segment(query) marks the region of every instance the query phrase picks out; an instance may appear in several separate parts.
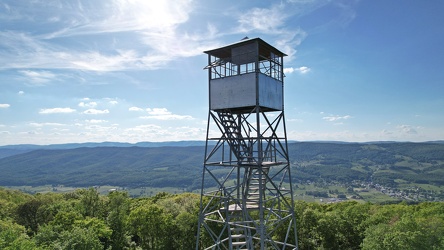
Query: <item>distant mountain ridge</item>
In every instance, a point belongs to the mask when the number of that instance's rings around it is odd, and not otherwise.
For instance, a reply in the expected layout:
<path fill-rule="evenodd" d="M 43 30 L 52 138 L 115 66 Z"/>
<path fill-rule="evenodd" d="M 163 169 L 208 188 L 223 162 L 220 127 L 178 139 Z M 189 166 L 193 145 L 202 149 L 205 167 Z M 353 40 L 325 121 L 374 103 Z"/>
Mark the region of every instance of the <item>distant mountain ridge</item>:
<path fill-rule="evenodd" d="M 0 146 L 0 159 L 3 158 L 14 155 L 28 152 L 41 149 L 45 150 L 52 149 L 72 149 L 86 147 L 86 148 L 105 147 L 174 147 L 203 146 L 205 145 L 205 141 L 167 141 L 163 142 L 140 142 L 136 143 L 114 142 L 95 142 L 77 143 L 55 144 L 46 145 L 24 144 L 12 145 Z"/>
<path fill-rule="evenodd" d="M 44 145 L 28 144 L 24 144 L 10 145 L 0 146 L 0 159 L 6 157 L 14 155 L 28 152 L 39 149 L 72 149 L 85 147 L 89 148 L 100 147 L 177 147 L 200 146 L 204 146 L 206 141 L 195 141 L 176 141 L 154 142 L 140 142 L 136 143 L 116 142 L 94 142 L 76 143 L 56 144 Z M 361 142 L 357 144 L 376 144 L 411 143 L 429 143 L 444 144 L 444 140 L 435 140 L 437 141 L 415 142 L 405 142 L 385 141 L 381 141 Z M 347 144 L 355 144 L 358 142 L 330 141 L 304 141 L 310 143 L 324 143 Z M 304 142 L 290 140 L 289 143 L 302 143 Z"/>
<path fill-rule="evenodd" d="M 186 142 L 140 143 L 135 144 L 106 142 L 102 143 L 66 144 L 42 146 L 32 145 L 17 145 L 0 147 L 0 186 L 45 185 L 83 186 L 108 185 L 127 187 L 173 187 L 194 190 L 199 188 L 205 147 L 203 141 L 184 141 Z M 376 183 L 386 186 L 399 187 L 406 185 L 427 184 L 439 186 L 444 185 L 444 142 L 439 141 L 422 143 L 404 142 L 379 142 L 359 143 L 337 142 L 292 142 L 288 144 L 292 169 L 292 178 L 295 183 L 316 182 L 326 182 L 349 183 L 355 182 Z"/>
<path fill-rule="evenodd" d="M 151 147 L 174 146 L 203 146 L 205 143 L 205 141 L 166 141 L 164 142 L 139 142 L 135 143 L 119 142 L 94 142 L 76 143 L 54 144 L 44 145 L 28 144 L 24 144 L 10 145 L 0 146 L 0 149 L 8 148 L 11 149 L 70 149 L 84 147 L 135 147 L 133 146 L 142 147 Z"/>

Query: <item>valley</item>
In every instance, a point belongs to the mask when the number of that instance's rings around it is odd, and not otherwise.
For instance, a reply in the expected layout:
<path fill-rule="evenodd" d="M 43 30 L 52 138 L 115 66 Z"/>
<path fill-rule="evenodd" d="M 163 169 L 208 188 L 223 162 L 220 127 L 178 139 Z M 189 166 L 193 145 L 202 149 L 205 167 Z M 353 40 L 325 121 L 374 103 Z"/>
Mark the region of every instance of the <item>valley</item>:
<path fill-rule="evenodd" d="M 199 193 L 204 142 L 176 142 L 170 144 L 142 143 L 137 145 L 115 143 L 36 146 L 9 146 L 0 147 L 0 172 L 0 186 L 19 190 L 30 193 L 47 192 L 69 192 L 77 188 L 100 187 L 100 192 L 105 193 L 112 189 L 127 190 L 131 197 L 152 196 L 160 192 L 176 193 L 189 192 Z M 288 145 L 290 154 L 294 195 L 296 200 L 314 201 L 323 203 L 350 200 L 377 202 L 397 202 L 444 201 L 444 144 L 440 142 L 427 142 L 421 143 L 399 142 L 348 143 L 340 142 L 290 142 Z"/>

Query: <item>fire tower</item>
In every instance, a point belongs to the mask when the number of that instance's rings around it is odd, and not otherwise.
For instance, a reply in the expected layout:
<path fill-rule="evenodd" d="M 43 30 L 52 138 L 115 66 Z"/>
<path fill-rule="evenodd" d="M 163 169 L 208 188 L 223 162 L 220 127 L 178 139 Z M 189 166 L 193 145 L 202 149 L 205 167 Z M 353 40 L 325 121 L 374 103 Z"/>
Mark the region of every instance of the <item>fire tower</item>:
<path fill-rule="evenodd" d="M 205 155 L 202 176 L 201 198 L 196 249 L 297 249 L 297 237 L 295 216 L 293 206 L 292 184 L 290 170 L 284 113 L 283 90 L 283 58 L 285 54 L 259 38 L 247 39 L 233 44 L 204 52 L 208 55 L 208 62 L 209 92 L 209 109 Z"/>

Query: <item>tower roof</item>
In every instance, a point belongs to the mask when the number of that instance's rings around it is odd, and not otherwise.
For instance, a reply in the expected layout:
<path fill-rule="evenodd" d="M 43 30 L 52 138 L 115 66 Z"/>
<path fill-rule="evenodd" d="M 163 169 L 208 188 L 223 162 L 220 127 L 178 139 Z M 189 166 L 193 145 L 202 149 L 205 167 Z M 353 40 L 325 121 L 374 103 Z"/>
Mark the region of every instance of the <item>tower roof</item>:
<path fill-rule="evenodd" d="M 274 53 L 274 54 L 282 57 L 287 55 L 269 44 L 264 41 L 260 38 L 253 38 L 249 39 L 244 39 L 238 42 L 218 48 L 210 50 L 204 51 L 204 53 L 220 58 L 231 58 L 232 48 L 234 48 L 250 44 L 258 43 L 259 52 L 259 55 L 266 55 L 266 56 L 270 55 L 270 52 Z"/>

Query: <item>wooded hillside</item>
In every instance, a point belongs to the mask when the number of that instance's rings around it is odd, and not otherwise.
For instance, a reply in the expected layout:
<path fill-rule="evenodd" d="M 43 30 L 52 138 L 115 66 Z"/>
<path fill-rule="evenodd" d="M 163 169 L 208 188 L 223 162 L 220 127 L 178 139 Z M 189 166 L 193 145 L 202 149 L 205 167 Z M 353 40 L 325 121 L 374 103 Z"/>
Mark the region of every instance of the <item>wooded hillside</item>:
<path fill-rule="evenodd" d="M 200 195 L 187 193 L 176 195 L 161 193 L 149 198 L 131 198 L 124 192 L 110 192 L 107 196 L 99 195 L 95 189 L 81 189 L 71 193 L 59 194 L 51 193 L 32 195 L 0 188 L 0 249 L 9 250 L 86 249 L 92 250 L 115 249 L 195 249 Z M 295 206 L 299 250 L 320 249 L 406 250 L 427 249 L 444 249 L 444 202 L 427 202 L 411 205 L 403 203 L 394 205 L 377 205 L 368 203 L 346 202 L 323 205 L 301 201 L 296 201 Z"/>
<path fill-rule="evenodd" d="M 187 146 L 190 142 L 184 146 L 177 146 L 147 147 L 123 145 L 122 148 L 108 142 L 107 147 L 93 147 L 102 145 L 98 144 L 77 148 L 72 145 L 66 146 L 37 147 L 17 148 L 0 147 L 0 155 L 13 149 L 16 154 L 0 159 L 0 186 L 41 185 L 60 185 L 82 187 L 101 185 L 110 185 L 124 187 L 175 187 L 190 191 L 199 189 L 204 150 L 204 146 Z M 296 142 L 289 144 L 289 151 L 293 169 L 292 174 L 294 183 L 317 182 L 326 182 L 351 183 L 355 181 L 377 184 L 387 187 L 395 188 L 408 185 L 427 184 L 438 186 L 444 185 L 444 143 L 360 143 L 320 142 Z"/>

